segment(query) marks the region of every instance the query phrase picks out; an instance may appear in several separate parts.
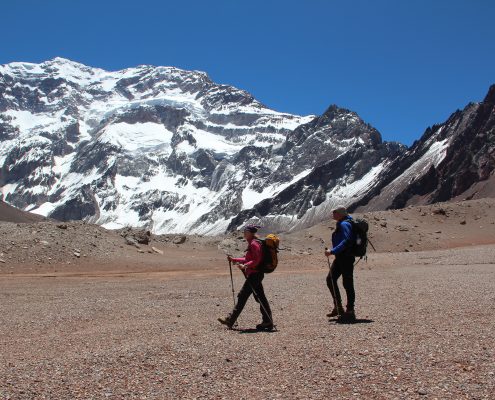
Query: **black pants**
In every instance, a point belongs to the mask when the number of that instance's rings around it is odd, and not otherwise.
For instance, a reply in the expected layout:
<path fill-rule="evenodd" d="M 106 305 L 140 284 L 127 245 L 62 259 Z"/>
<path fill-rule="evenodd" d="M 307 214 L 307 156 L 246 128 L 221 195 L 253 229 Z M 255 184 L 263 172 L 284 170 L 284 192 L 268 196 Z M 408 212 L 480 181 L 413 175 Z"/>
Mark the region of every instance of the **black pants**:
<path fill-rule="evenodd" d="M 264 277 L 264 273 L 257 272 L 250 275 L 245 281 L 238 295 L 238 299 L 236 305 L 229 318 L 234 322 L 237 320 L 251 294 L 253 294 L 255 299 L 260 305 L 260 309 L 262 316 L 264 322 L 272 322 L 272 317 L 271 310 L 263 289 L 262 281 Z"/>
<path fill-rule="evenodd" d="M 353 279 L 353 274 L 355 257 L 347 255 L 340 255 L 335 257 L 327 277 L 327 285 L 332 295 L 335 307 L 341 306 L 342 302 L 340 292 L 337 283 L 339 277 L 342 276 L 343 284 L 347 297 L 347 307 L 353 310 L 355 301 L 355 293 Z"/>

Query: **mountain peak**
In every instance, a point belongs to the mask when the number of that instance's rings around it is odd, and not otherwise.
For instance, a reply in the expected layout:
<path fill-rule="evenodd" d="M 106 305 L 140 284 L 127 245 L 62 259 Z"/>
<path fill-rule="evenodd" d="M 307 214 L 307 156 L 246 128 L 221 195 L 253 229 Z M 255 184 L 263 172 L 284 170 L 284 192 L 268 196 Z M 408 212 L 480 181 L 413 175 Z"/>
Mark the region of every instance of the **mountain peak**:
<path fill-rule="evenodd" d="M 45 63 L 56 64 L 74 64 L 83 65 L 83 64 L 76 62 L 72 60 L 57 56 L 52 59 L 45 61 Z"/>
<path fill-rule="evenodd" d="M 491 85 L 486 96 L 484 100 L 484 103 L 488 103 L 495 104 L 495 84 Z"/>
<path fill-rule="evenodd" d="M 322 116 L 325 116 L 331 119 L 333 119 L 338 116 L 342 115 L 351 114 L 354 116 L 358 115 L 354 112 L 348 109 L 340 107 L 339 106 L 335 104 L 331 104 L 323 114 Z"/>
<path fill-rule="evenodd" d="M 93 68 L 81 63 L 68 59 L 61 57 L 55 57 L 55 58 L 42 62 L 44 63 L 39 64 L 44 67 L 55 67 L 60 69 L 61 68 L 72 68 L 84 71 L 93 70 L 97 70 L 97 68 Z"/>

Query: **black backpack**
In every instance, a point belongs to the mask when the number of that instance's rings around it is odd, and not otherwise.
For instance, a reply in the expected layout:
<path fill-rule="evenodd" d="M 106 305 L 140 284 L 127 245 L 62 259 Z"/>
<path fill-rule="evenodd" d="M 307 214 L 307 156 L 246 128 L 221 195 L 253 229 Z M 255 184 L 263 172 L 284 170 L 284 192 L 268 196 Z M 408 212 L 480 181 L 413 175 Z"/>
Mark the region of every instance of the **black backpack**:
<path fill-rule="evenodd" d="M 362 258 L 366 255 L 368 242 L 369 242 L 368 237 L 369 224 L 366 220 L 359 218 L 354 220 L 354 219 L 347 221 L 351 224 L 353 232 L 355 236 L 355 240 L 350 249 L 351 253 L 356 257 Z"/>

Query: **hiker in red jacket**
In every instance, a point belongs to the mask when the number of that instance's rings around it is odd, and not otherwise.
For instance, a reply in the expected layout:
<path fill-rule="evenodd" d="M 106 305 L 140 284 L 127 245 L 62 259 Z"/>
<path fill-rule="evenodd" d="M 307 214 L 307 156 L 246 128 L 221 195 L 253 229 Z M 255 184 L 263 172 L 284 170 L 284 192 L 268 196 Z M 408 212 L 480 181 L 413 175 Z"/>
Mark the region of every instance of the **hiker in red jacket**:
<path fill-rule="evenodd" d="M 262 316 L 262 323 L 255 327 L 260 330 L 273 330 L 273 323 L 271 311 L 269 304 L 264 292 L 262 281 L 264 277 L 264 273 L 261 269 L 262 265 L 263 253 L 261 244 L 257 239 L 256 233 L 260 227 L 253 225 L 247 225 L 244 229 L 244 237 L 248 244 L 248 246 L 245 257 L 235 258 L 228 256 L 228 261 L 237 264 L 238 268 L 244 273 L 246 279 L 239 293 L 237 302 L 233 310 L 228 317 L 217 319 L 223 324 L 231 328 L 235 323 L 251 294 L 260 305 L 260 309 Z"/>

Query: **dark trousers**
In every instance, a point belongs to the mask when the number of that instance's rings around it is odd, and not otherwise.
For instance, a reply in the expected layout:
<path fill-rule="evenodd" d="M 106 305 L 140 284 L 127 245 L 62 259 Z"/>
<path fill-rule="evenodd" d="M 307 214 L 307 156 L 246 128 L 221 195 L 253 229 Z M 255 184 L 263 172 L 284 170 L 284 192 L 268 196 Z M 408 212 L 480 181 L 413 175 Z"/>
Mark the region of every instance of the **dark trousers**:
<path fill-rule="evenodd" d="M 342 275 L 343 284 L 347 297 L 347 307 L 353 310 L 355 301 L 355 293 L 353 279 L 353 274 L 355 257 L 347 255 L 340 255 L 335 257 L 327 277 L 327 285 L 332 295 L 335 307 L 338 307 L 342 305 L 341 295 L 337 284 L 338 278 Z"/>
<path fill-rule="evenodd" d="M 260 309 L 262 316 L 264 322 L 272 322 L 272 317 L 271 310 L 263 289 L 262 281 L 264 277 L 264 273 L 258 273 L 258 272 L 250 275 L 245 281 L 239 293 L 236 305 L 229 318 L 234 322 L 237 320 L 251 294 L 253 294 L 255 299 L 260 305 Z"/>

